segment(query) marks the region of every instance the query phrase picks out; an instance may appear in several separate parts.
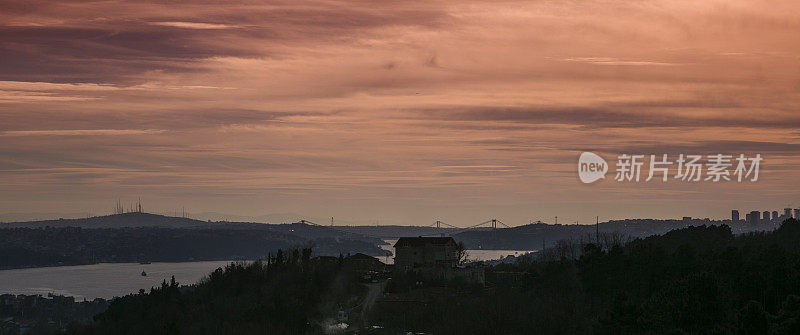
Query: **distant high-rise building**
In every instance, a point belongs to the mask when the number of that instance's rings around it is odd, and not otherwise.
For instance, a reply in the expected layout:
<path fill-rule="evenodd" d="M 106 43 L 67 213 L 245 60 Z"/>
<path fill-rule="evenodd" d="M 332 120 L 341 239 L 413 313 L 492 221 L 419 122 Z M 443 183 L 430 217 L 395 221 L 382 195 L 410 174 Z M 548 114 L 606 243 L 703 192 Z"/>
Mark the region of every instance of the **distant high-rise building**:
<path fill-rule="evenodd" d="M 784 208 L 784 219 L 787 219 L 792 217 L 792 209 L 790 208 Z"/>
<path fill-rule="evenodd" d="M 762 220 L 766 222 L 769 222 L 771 220 L 770 213 L 769 211 L 763 211 L 763 215 Z"/>
<path fill-rule="evenodd" d="M 740 218 L 740 215 L 738 210 L 732 210 L 731 213 L 731 222 L 734 223 L 739 222 Z"/>
<path fill-rule="evenodd" d="M 779 218 L 778 211 L 773 211 L 772 214 L 773 220 L 777 220 Z"/>
<path fill-rule="evenodd" d="M 683 221 L 691 221 L 692 219 L 692 217 L 688 216 L 684 216 L 683 219 Z"/>
<path fill-rule="evenodd" d="M 755 224 L 759 223 L 760 215 L 761 213 L 758 211 L 751 211 L 749 214 L 749 218 L 747 223 L 751 225 L 755 225 Z"/>
<path fill-rule="evenodd" d="M 794 218 L 796 219 L 800 219 L 800 208 L 796 208 L 795 210 L 794 208 Z"/>

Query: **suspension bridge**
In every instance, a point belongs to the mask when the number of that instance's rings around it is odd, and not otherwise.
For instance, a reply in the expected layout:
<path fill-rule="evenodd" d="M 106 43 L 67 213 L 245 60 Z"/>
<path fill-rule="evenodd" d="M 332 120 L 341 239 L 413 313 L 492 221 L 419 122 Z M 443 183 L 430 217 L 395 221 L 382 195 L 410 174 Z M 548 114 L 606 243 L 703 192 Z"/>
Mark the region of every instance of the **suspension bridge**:
<path fill-rule="evenodd" d="M 501 228 L 512 228 L 498 219 L 491 219 L 466 227 L 461 227 L 449 224 L 442 221 L 438 220 L 431 224 L 422 227 L 434 227 L 438 229 L 448 229 L 445 231 L 421 235 L 419 236 L 451 236 L 468 230 L 484 228 L 496 229 Z M 382 237 L 374 235 L 362 233 L 354 232 L 344 229 L 340 226 L 326 225 L 319 224 L 309 220 L 301 219 L 293 224 L 302 224 L 321 227 L 329 229 L 346 234 L 376 238 L 382 239 Z"/>

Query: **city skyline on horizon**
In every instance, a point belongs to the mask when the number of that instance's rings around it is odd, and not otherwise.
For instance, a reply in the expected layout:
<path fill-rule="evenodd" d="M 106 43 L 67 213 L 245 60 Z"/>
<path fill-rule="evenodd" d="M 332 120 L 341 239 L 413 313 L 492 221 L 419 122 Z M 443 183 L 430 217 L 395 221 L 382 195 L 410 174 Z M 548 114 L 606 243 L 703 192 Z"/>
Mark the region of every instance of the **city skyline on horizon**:
<path fill-rule="evenodd" d="M 77 219 L 118 214 L 137 213 L 152 214 L 175 217 L 180 217 L 203 221 L 242 221 L 259 223 L 278 224 L 294 223 L 303 220 L 315 220 L 314 224 L 349 226 L 384 225 L 429 226 L 441 220 L 434 217 L 431 222 L 405 222 L 349 219 L 334 221 L 334 217 L 323 217 L 304 215 L 296 213 L 264 213 L 256 215 L 246 215 L 208 211 L 188 212 L 185 207 L 171 211 L 156 211 L 144 210 L 140 199 L 129 204 L 119 201 L 114 209 L 105 213 L 80 212 L 64 213 L 0 213 L 0 222 L 53 220 L 62 218 L 67 219 Z M 693 220 L 701 220 L 743 222 L 751 223 L 750 215 L 757 213 L 756 222 L 773 221 L 800 217 L 800 207 L 784 207 L 782 208 L 766 208 L 745 210 L 731 209 L 728 216 L 697 216 L 675 215 L 668 217 L 626 217 L 622 216 L 603 218 L 595 215 L 594 219 L 602 223 L 617 220 L 685 220 L 689 218 Z M 514 227 L 534 223 L 559 224 L 558 215 L 548 217 L 539 217 L 520 223 L 512 220 L 509 226 Z M 561 216 L 560 224 L 568 225 L 574 224 L 593 225 L 595 221 L 581 221 L 569 216 Z M 455 225 L 455 227 L 464 227 L 472 225 L 476 222 L 459 222 L 467 225 Z M 490 220 L 495 219 L 503 221 L 502 217 L 486 217 Z M 452 226 L 449 222 L 442 221 L 448 226 Z"/>

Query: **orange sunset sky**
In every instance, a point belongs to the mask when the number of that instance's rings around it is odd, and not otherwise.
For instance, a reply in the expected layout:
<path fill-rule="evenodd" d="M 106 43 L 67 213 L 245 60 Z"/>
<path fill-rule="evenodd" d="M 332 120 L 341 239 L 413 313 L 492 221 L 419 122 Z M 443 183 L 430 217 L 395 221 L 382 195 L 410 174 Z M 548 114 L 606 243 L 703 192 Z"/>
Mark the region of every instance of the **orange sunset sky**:
<path fill-rule="evenodd" d="M 0 213 L 88 212 L 108 215 L 118 198 L 127 203 L 141 196 L 146 210 L 155 212 L 194 211 L 251 215 L 289 213 L 361 223 L 429 224 L 437 219 L 464 227 L 494 216 L 513 226 L 535 220 L 568 222 L 631 217 L 670 218 L 685 216 L 727 218 L 733 208 L 743 211 L 800 207 L 800 4 L 796 0 L 532 1 L 74 1 L 0 1 Z M 615 156 L 624 153 L 657 154 L 760 154 L 764 157 L 758 182 L 614 182 L 613 175 Z M 582 151 L 593 151 L 613 163 L 607 179 L 585 186 L 577 178 L 577 159 Z"/>

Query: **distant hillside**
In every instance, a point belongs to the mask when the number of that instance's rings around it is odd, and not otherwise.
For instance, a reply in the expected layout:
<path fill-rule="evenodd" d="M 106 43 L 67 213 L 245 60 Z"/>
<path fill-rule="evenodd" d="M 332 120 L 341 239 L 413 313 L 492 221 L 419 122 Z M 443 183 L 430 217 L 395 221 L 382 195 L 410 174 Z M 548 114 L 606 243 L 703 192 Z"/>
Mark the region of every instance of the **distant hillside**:
<path fill-rule="evenodd" d="M 62 219 L 6 223 L 0 224 L 0 227 L 7 228 L 20 228 L 53 227 L 72 227 L 91 228 L 122 228 L 127 227 L 131 228 L 142 227 L 181 228 L 207 228 L 220 225 L 219 223 L 214 223 L 186 218 L 165 216 L 156 214 L 132 212 L 128 213 L 92 217 L 88 218 Z"/>
<path fill-rule="evenodd" d="M 374 246 L 374 249 L 359 249 L 359 251 L 373 255 L 385 255 L 377 246 L 384 244 L 383 239 L 394 239 L 404 236 L 430 236 L 442 234 L 451 235 L 458 241 L 463 242 L 468 249 L 540 250 L 543 245 L 551 246 L 560 240 L 594 240 L 596 227 L 592 225 L 555 225 L 539 223 L 509 228 L 490 229 L 486 228 L 467 230 L 452 228 L 443 228 L 393 225 L 387 226 L 376 225 L 370 226 L 325 226 L 299 223 L 270 224 L 247 222 L 207 221 L 145 213 L 126 213 L 122 214 L 86 218 L 7 223 L 0 224 L 0 228 L 38 228 L 51 227 L 55 228 L 78 227 L 85 229 L 107 229 L 140 228 L 219 230 L 227 231 L 238 230 L 254 232 L 268 232 L 317 244 L 326 252 L 351 252 L 352 240 Z M 691 226 L 728 224 L 734 234 L 752 231 L 775 229 L 773 224 L 748 225 L 742 222 L 701 220 L 697 219 L 688 220 L 627 219 L 599 223 L 599 232 L 613 235 L 619 238 L 634 238 L 662 234 L 668 231 Z"/>
<path fill-rule="evenodd" d="M 549 247 L 560 240 L 577 240 L 581 239 L 594 240 L 597 228 L 593 225 L 556 225 L 541 223 L 536 223 L 517 227 L 482 230 L 469 230 L 452 235 L 456 240 L 464 243 L 467 248 L 474 249 L 540 250 L 544 244 Z M 752 225 L 742 222 L 732 223 L 728 220 L 715 221 L 706 219 L 678 220 L 628 219 L 626 220 L 616 220 L 599 223 L 599 232 L 606 235 L 613 234 L 622 238 L 633 238 L 664 234 L 669 231 L 693 226 L 710 225 L 729 225 L 733 233 L 738 234 L 755 231 L 770 231 L 775 229 L 777 224 L 767 223 Z"/>
<path fill-rule="evenodd" d="M 356 232 L 349 232 L 336 227 L 332 229 L 328 227 L 305 224 L 269 224 L 248 222 L 204 221 L 188 218 L 168 216 L 148 213 L 132 212 L 128 213 L 84 218 L 5 223 L 0 224 L 0 228 L 38 228 L 51 227 L 55 228 L 70 227 L 78 227 L 86 229 L 141 228 L 204 229 L 267 230 L 308 239 L 327 238 L 343 238 L 363 240 L 378 244 L 383 243 L 380 239 L 360 234 Z"/>
<path fill-rule="evenodd" d="M 304 224 L 266 224 L 243 222 L 213 222 L 145 213 L 126 213 L 89 218 L 54 220 L 0 224 L 0 268 L 9 268 L 64 265 L 90 264 L 102 262 L 176 261 L 243 259 L 259 259 L 279 249 L 313 246 L 315 254 L 336 256 L 340 254 L 359 253 L 383 257 L 387 253 L 378 246 L 384 243 L 381 239 L 327 227 Z"/>
<path fill-rule="evenodd" d="M 42 220 L 53 220 L 61 218 L 85 218 L 94 216 L 88 212 L 57 212 L 39 213 L 29 212 L 25 213 L 19 212 L 15 213 L 0 213 L 0 223 L 7 222 L 41 221 Z"/>
<path fill-rule="evenodd" d="M 372 225 L 370 226 L 335 226 L 336 229 L 355 233 L 381 237 L 387 239 L 396 239 L 400 237 L 417 236 L 424 236 L 442 234 L 448 235 L 459 230 L 455 228 L 443 228 L 416 226 L 386 225 L 388 226 L 378 225 Z"/>

